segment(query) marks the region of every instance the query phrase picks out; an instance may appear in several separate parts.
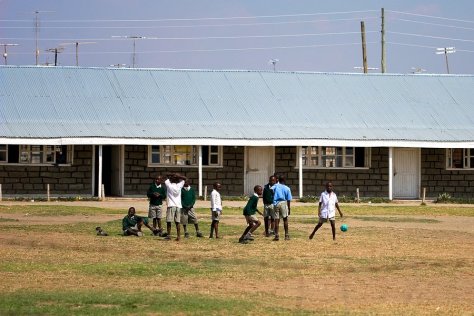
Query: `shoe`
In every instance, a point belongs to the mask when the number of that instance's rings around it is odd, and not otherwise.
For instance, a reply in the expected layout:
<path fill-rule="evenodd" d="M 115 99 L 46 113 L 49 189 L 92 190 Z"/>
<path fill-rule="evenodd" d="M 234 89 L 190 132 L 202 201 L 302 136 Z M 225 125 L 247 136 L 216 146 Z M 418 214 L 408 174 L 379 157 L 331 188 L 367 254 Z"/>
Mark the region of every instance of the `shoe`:
<path fill-rule="evenodd" d="M 153 235 L 156 236 L 160 236 L 160 231 L 158 229 L 154 229 L 153 231 Z"/>
<path fill-rule="evenodd" d="M 137 231 L 137 236 L 140 237 L 144 236 L 143 235 L 143 233 L 139 231 L 138 233 Z"/>
<path fill-rule="evenodd" d="M 290 236 L 289 235 L 285 235 L 285 240 L 290 240 Z"/>
<path fill-rule="evenodd" d="M 246 234 L 248 235 L 244 236 L 244 240 L 253 241 L 254 241 L 254 239 L 250 234 Z"/>
<path fill-rule="evenodd" d="M 166 232 L 162 232 L 160 236 L 163 237 L 167 237 L 168 235 L 168 233 Z"/>
<path fill-rule="evenodd" d="M 171 240 L 171 237 L 168 235 L 167 234 L 164 238 L 164 240 Z"/>
<path fill-rule="evenodd" d="M 185 238 L 189 238 L 189 236 L 190 236 L 188 232 L 185 232 L 184 236 Z"/>
<path fill-rule="evenodd" d="M 242 244 L 248 244 L 248 241 L 244 239 L 239 239 L 239 243 Z"/>
<path fill-rule="evenodd" d="M 198 231 L 197 233 L 196 231 L 196 237 L 202 238 L 203 236 L 203 234 L 202 233 Z"/>
<path fill-rule="evenodd" d="M 276 235 L 275 236 L 273 239 L 273 241 L 279 241 L 279 237 L 280 236 Z"/>
<path fill-rule="evenodd" d="M 270 230 L 269 234 L 271 235 L 275 235 L 275 232 L 272 230 Z"/>
<path fill-rule="evenodd" d="M 270 233 L 266 233 L 265 236 L 266 237 L 270 237 L 272 235 Z"/>

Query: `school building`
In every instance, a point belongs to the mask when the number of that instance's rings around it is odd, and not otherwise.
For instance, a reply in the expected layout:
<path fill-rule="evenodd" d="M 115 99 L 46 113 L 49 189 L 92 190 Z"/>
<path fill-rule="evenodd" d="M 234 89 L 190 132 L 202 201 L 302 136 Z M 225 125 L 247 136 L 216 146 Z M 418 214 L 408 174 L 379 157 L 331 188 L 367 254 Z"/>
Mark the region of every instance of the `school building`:
<path fill-rule="evenodd" d="M 275 172 L 285 175 L 295 197 L 320 194 L 327 179 L 333 181 L 338 195 L 354 196 L 357 188 L 361 197 L 384 197 L 392 199 L 419 199 L 424 187 L 428 198 L 446 192 L 455 197 L 474 197 L 474 75 L 423 75 L 240 71 L 14 66 L 0 66 L 0 183 L 3 196 L 44 195 L 48 186 L 52 196 L 143 196 L 155 175 L 178 172 L 188 176 L 201 196 L 217 180 L 223 184 L 222 195 L 242 195 L 250 193 L 254 185 L 266 183 L 269 175 Z"/>

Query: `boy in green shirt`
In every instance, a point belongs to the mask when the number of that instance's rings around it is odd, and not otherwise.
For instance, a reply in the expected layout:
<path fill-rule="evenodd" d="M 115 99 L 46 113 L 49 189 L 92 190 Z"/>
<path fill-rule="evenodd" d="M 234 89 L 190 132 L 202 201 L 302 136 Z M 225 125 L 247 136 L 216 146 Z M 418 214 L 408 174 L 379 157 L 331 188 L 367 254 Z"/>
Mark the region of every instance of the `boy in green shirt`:
<path fill-rule="evenodd" d="M 153 227 L 156 232 L 157 236 L 163 236 L 161 220 L 163 216 L 162 215 L 162 207 L 163 201 L 166 197 L 166 189 L 163 183 L 163 179 L 161 175 L 156 176 L 154 182 L 150 186 L 147 192 L 147 196 L 149 199 L 149 208 L 148 217 L 153 220 Z"/>
<path fill-rule="evenodd" d="M 255 214 L 258 213 L 263 216 L 263 215 L 257 208 L 259 198 L 262 194 L 263 190 L 259 184 L 254 187 L 254 193 L 249 199 L 245 207 L 244 206 L 243 214 L 245 217 L 248 225 L 239 240 L 239 243 L 247 244 L 249 240 L 253 240 L 253 237 L 250 235 L 262 224 L 258 219 Z"/>
<path fill-rule="evenodd" d="M 123 218 L 122 223 L 123 234 L 124 236 L 128 236 L 132 235 L 141 237 L 143 234 L 141 230 L 142 225 L 145 225 L 147 227 L 155 234 L 155 232 L 152 227 L 148 224 L 148 218 L 139 216 L 134 213 L 136 212 L 134 207 L 130 207 L 128 211 L 128 214 Z"/>
<path fill-rule="evenodd" d="M 189 238 L 189 234 L 187 231 L 187 223 L 193 223 L 195 227 L 197 237 L 203 237 L 203 234 L 199 231 L 198 222 L 197 216 L 194 209 L 194 205 L 196 201 L 195 191 L 190 185 L 190 181 L 188 178 L 185 182 L 181 192 L 181 201 L 182 205 L 181 214 L 181 224 L 183 225 L 184 233 L 184 238 Z"/>

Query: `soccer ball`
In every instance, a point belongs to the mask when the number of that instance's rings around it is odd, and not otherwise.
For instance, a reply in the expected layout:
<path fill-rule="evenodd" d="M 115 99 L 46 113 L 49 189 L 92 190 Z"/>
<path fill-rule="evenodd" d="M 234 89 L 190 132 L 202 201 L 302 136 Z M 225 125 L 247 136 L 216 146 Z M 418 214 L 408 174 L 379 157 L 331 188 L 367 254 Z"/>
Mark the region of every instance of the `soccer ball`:
<path fill-rule="evenodd" d="M 343 224 L 340 226 L 340 230 L 343 232 L 345 232 L 349 229 L 348 228 L 347 224 Z"/>

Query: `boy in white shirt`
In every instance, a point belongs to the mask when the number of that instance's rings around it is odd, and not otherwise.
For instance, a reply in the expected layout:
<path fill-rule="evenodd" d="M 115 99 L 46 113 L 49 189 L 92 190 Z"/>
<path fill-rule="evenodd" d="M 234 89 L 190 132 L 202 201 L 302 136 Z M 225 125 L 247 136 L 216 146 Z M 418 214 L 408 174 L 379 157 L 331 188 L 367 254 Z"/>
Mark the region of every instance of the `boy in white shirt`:
<path fill-rule="evenodd" d="M 222 214 L 222 204 L 221 197 L 219 192 L 221 188 L 221 184 L 219 182 L 215 182 L 213 185 L 213 190 L 211 193 L 211 206 L 212 220 L 210 234 L 209 238 L 213 238 L 214 234 L 214 230 L 215 232 L 215 236 L 216 238 L 220 238 L 218 234 L 218 228 L 221 212 Z"/>
<path fill-rule="evenodd" d="M 330 182 L 326 182 L 326 190 L 321 194 L 319 202 L 318 211 L 319 222 L 318 223 L 311 234 L 310 233 L 309 239 L 313 238 L 317 230 L 322 226 L 324 222 L 330 221 L 331 226 L 332 230 L 333 240 L 335 240 L 336 229 L 335 228 L 335 209 L 337 209 L 342 219 L 343 215 L 338 204 L 338 200 L 336 195 L 333 191 L 333 184 Z"/>
<path fill-rule="evenodd" d="M 170 174 L 165 182 L 167 197 L 167 212 L 166 216 L 167 228 L 167 236 L 164 238 L 168 240 L 171 239 L 171 230 L 172 222 L 174 221 L 176 225 L 177 233 L 176 241 L 180 241 L 180 223 L 181 217 L 180 212 L 182 207 L 181 196 L 181 191 L 185 183 L 186 177 L 178 174 Z"/>

